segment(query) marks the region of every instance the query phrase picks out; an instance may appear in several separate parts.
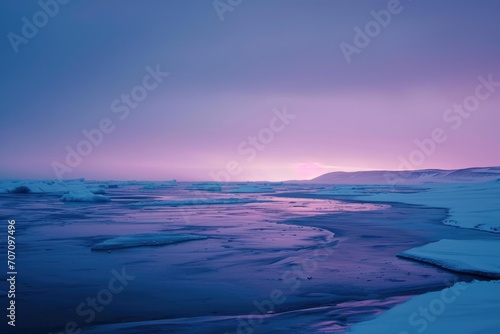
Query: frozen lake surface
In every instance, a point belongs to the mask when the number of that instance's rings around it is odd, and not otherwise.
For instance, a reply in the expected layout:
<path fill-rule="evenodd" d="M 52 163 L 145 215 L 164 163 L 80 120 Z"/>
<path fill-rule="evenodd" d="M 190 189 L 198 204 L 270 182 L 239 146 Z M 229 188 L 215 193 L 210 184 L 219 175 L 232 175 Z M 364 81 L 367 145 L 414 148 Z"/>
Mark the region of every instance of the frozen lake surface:
<path fill-rule="evenodd" d="M 68 333 L 79 328 L 84 333 L 301 333 L 345 332 L 349 326 L 384 312 L 416 295 L 449 287 L 458 281 L 470 281 L 476 277 L 450 272 L 435 266 L 397 257 L 400 252 L 443 239 L 493 239 L 499 236 L 482 231 L 443 225 L 448 213 L 446 208 L 393 203 L 374 203 L 330 194 L 318 185 L 253 184 L 232 186 L 227 189 L 187 183 L 157 185 L 133 183 L 110 187 L 95 183 L 92 189 L 103 189 L 110 201 L 88 202 L 61 202 L 61 194 L 0 194 L 2 220 L 15 219 L 17 228 L 17 324 L 15 332 L 1 322 L 2 333 Z M 405 186 L 395 192 L 418 193 L 422 188 Z M 8 291 L 6 277 L 1 277 L 0 290 Z M 0 295 L 3 307 L 7 298 Z"/>

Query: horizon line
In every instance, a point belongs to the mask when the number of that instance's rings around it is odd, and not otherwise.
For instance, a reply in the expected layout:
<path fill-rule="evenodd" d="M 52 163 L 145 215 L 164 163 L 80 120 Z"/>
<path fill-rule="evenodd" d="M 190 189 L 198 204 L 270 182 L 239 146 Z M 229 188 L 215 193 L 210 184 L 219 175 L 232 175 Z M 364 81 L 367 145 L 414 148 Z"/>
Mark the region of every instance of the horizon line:
<path fill-rule="evenodd" d="M 372 169 L 366 170 L 344 171 L 341 170 L 324 173 L 315 177 L 308 179 L 279 180 L 275 181 L 267 180 L 256 180 L 252 181 L 246 180 L 225 181 L 209 180 L 200 180 L 196 181 L 192 180 L 178 180 L 174 178 L 169 178 L 152 180 L 142 179 L 88 179 L 84 177 L 79 177 L 64 179 L 58 179 L 42 178 L 38 179 L 34 178 L 13 178 L 5 179 L 1 178 L 0 181 L 57 181 L 62 182 L 82 180 L 89 182 L 94 182 L 117 181 L 121 182 L 126 181 L 149 182 L 164 182 L 171 181 L 191 183 L 198 183 L 202 182 L 211 183 L 218 183 L 222 184 L 227 183 L 248 183 L 267 182 L 271 183 L 282 182 L 293 182 L 310 181 L 325 175 L 338 173 L 350 174 L 368 172 L 378 172 L 397 173 L 406 172 L 429 171 L 455 171 L 473 169 L 500 168 L 500 164 L 495 166 L 478 166 L 449 169 L 434 168 L 414 169 L 401 169 L 397 170 L 383 169 Z"/>

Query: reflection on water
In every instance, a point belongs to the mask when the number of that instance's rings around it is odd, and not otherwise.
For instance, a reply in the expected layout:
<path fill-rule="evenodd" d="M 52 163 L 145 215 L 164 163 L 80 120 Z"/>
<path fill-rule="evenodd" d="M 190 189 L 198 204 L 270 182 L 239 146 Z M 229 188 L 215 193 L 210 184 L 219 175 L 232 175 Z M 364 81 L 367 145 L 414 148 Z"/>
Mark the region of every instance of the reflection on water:
<path fill-rule="evenodd" d="M 0 207 L 4 217 L 17 219 L 18 233 L 20 282 L 19 317 L 33 320 L 22 323 L 18 333 L 46 330 L 61 330 L 67 321 L 73 320 L 83 327 L 96 324 L 163 319 L 172 319 L 161 324 L 180 333 L 190 330 L 195 318 L 210 317 L 210 324 L 192 332 L 234 332 L 235 317 L 259 311 L 255 303 L 266 301 L 274 290 L 282 291 L 284 301 L 273 306 L 273 314 L 260 314 L 267 319 L 254 330 L 266 333 L 277 324 L 287 329 L 301 328 L 318 332 L 341 329 L 353 322 L 386 309 L 396 303 L 424 287 L 439 287 L 451 274 L 395 257 L 396 253 L 427 241 L 429 236 L 417 230 L 444 215 L 444 211 L 351 202 L 314 198 L 297 198 L 297 194 L 311 194 L 315 186 L 273 186 L 275 192 L 255 193 L 229 193 L 194 190 L 188 183 L 175 186 L 142 190 L 140 185 L 105 190 L 113 201 L 106 203 L 63 203 L 54 195 L 1 195 Z M 117 236 L 156 232 L 198 234 L 209 238 L 160 247 L 143 247 L 105 252 L 90 252 L 92 245 Z M 124 267 L 137 278 L 101 312 L 92 324 L 88 324 L 74 311 L 81 301 L 96 294 L 109 281 L 111 270 Z M 209 199 L 244 198 L 263 201 L 244 204 L 169 206 L 142 206 L 136 204 L 143 201 Z M 190 321 L 178 322 L 185 317 L 195 317 Z M 405 232 L 404 226 L 412 226 L 413 231 Z M 0 290 L 6 290 L 5 282 L 0 282 Z M 295 197 L 283 197 L 292 190 Z"/>

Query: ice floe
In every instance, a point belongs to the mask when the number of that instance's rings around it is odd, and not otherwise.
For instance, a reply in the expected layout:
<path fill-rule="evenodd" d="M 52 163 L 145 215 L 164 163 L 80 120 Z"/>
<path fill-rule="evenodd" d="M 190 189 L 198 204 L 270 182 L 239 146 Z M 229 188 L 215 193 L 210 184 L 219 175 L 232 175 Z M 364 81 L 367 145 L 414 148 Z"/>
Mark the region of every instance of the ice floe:
<path fill-rule="evenodd" d="M 12 180 L 0 181 L 0 193 L 31 193 L 38 194 L 42 193 L 57 194 L 63 194 L 73 190 L 86 189 L 86 186 L 83 179 L 78 179 L 74 180 L 61 181 L 55 180 L 43 180 L 39 181 L 31 180 Z"/>
<path fill-rule="evenodd" d="M 70 191 L 69 193 L 64 195 L 61 197 L 61 201 L 66 202 L 108 202 L 111 200 L 110 197 L 98 194 L 93 194 L 90 190 L 86 189 L 82 189 L 80 190 Z"/>
<path fill-rule="evenodd" d="M 78 179 L 63 181 L 53 180 L 33 181 L 29 180 L 21 181 L 0 181 L 0 193 L 25 194 L 41 194 L 62 195 L 61 201 L 68 202 L 105 202 L 110 201 L 109 197 L 103 195 L 106 191 L 102 188 L 94 186 L 90 188 L 85 184 L 84 179 Z"/>
<path fill-rule="evenodd" d="M 447 269 L 459 272 L 483 275 L 489 277 L 500 278 L 500 240 L 454 240 L 444 239 L 439 241 L 405 251 L 400 254 L 400 256 L 417 260 L 437 265 Z"/>
<path fill-rule="evenodd" d="M 99 187 L 97 188 L 89 188 L 89 191 L 93 193 L 94 194 L 99 194 L 104 195 L 106 192 L 103 188 Z"/>

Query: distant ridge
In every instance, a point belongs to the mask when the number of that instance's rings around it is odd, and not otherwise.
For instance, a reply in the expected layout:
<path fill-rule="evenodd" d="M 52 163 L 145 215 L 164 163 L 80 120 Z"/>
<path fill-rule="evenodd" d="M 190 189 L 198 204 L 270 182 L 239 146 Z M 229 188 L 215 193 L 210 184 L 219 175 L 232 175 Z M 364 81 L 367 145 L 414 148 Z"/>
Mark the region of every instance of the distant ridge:
<path fill-rule="evenodd" d="M 353 185 L 368 184 L 372 185 L 377 184 L 382 185 L 399 184 L 403 185 L 408 184 L 442 183 L 459 182 L 482 182 L 500 179 L 500 167 L 478 167 L 476 168 L 471 168 L 451 170 L 431 169 L 404 171 L 370 171 L 348 172 L 333 172 L 325 174 L 311 180 L 303 181 L 298 182 L 303 183 L 328 184 Z"/>

